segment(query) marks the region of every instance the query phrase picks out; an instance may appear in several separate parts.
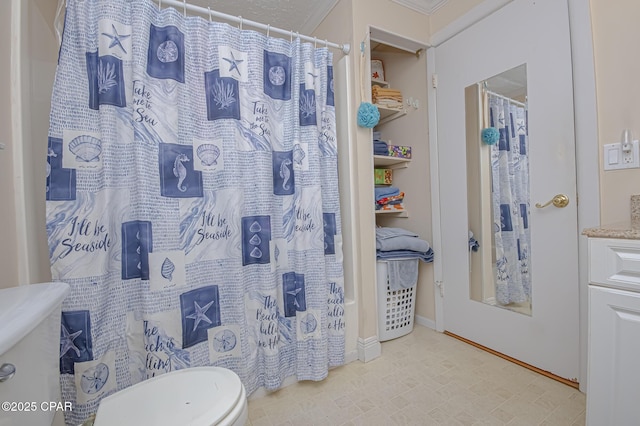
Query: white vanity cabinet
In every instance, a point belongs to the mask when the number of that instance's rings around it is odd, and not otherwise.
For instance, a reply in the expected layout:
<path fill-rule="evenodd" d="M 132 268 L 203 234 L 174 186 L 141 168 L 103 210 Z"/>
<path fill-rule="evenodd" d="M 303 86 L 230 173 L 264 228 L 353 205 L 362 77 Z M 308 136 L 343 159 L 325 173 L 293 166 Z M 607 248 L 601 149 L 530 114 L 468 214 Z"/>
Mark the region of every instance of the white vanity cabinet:
<path fill-rule="evenodd" d="M 609 425 L 613 426 L 640 425 L 640 240 L 604 238 L 589 238 L 589 314 L 587 409 L 586 422 L 587 426 L 596 426 Z"/>

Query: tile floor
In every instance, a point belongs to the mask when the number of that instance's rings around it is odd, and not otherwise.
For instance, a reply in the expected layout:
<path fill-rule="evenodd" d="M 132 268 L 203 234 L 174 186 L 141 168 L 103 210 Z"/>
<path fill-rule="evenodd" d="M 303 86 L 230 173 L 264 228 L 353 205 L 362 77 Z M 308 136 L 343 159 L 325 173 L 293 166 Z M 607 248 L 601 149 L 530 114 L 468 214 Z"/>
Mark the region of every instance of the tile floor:
<path fill-rule="evenodd" d="M 249 426 L 302 425 L 350 426 L 355 425 L 544 425 L 571 426 L 584 425 L 586 396 L 577 390 L 445 335 L 417 324 L 409 335 L 382 343 L 382 356 L 368 363 L 354 362 L 330 371 L 328 379 L 321 382 L 299 382 L 263 397 L 249 400 Z"/>

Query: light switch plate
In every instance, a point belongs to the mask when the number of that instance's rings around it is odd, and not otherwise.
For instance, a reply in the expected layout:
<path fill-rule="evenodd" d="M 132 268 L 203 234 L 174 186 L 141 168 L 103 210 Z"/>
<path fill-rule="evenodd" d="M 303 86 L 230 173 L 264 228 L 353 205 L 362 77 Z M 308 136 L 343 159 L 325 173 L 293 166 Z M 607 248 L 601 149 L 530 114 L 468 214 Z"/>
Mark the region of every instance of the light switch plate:
<path fill-rule="evenodd" d="M 640 168 L 640 152 L 638 139 L 632 142 L 632 147 L 631 151 L 626 153 L 622 151 L 621 143 L 616 143 L 604 145 L 603 150 L 604 148 L 603 156 L 604 170 L 612 170 L 634 168 Z"/>

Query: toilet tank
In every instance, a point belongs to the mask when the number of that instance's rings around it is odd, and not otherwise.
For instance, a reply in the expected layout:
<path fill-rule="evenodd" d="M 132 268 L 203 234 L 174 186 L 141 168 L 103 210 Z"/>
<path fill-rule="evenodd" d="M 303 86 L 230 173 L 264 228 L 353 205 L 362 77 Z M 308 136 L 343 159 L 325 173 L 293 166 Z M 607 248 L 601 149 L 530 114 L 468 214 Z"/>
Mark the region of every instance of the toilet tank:
<path fill-rule="evenodd" d="M 0 383 L 0 426 L 50 426 L 56 411 L 65 408 L 60 402 L 59 363 L 61 318 L 61 305 L 69 290 L 67 283 L 53 282 L 28 285 L 0 290 L 0 377 L 5 376 L 15 367 L 14 376 Z"/>

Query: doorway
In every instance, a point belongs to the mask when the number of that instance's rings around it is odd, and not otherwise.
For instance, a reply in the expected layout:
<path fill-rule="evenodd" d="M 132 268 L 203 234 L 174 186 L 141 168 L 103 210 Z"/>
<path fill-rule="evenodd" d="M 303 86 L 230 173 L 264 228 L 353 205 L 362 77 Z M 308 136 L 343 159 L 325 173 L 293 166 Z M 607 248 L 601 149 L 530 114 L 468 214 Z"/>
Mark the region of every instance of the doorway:
<path fill-rule="evenodd" d="M 578 238 L 572 72 L 568 3 L 549 0 L 516 0 L 435 48 L 435 68 L 438 75 L 437 99 L 441 237 L 441 258 L 443 285 L 444 330 L 570 381 L 579 380 L 579 334 Z M 530 196 L 524 216 L 531 230 L 529 253 L 530 293 L 531 315 L 494 305 L 471 295 L 470 268 L 478 267 L 470 261 L 469 244 L 470 218 L 473 213 L 469 211 L 467 175 L 469 168 L 466 146 L 465 88 L 480 83 L 526 63 L 530 182 Z M 499 219 L 492 230 L 479 241 L 480 247 L 495 259 L 495 228 L 505 228 Z M 560 193 L 570 199 L 566 207 L 542 206 Z M 494 261 L 484 279 L 496 279 L 497 266 Z M 484 200 L 491 194 L 478 193 Z"/>

